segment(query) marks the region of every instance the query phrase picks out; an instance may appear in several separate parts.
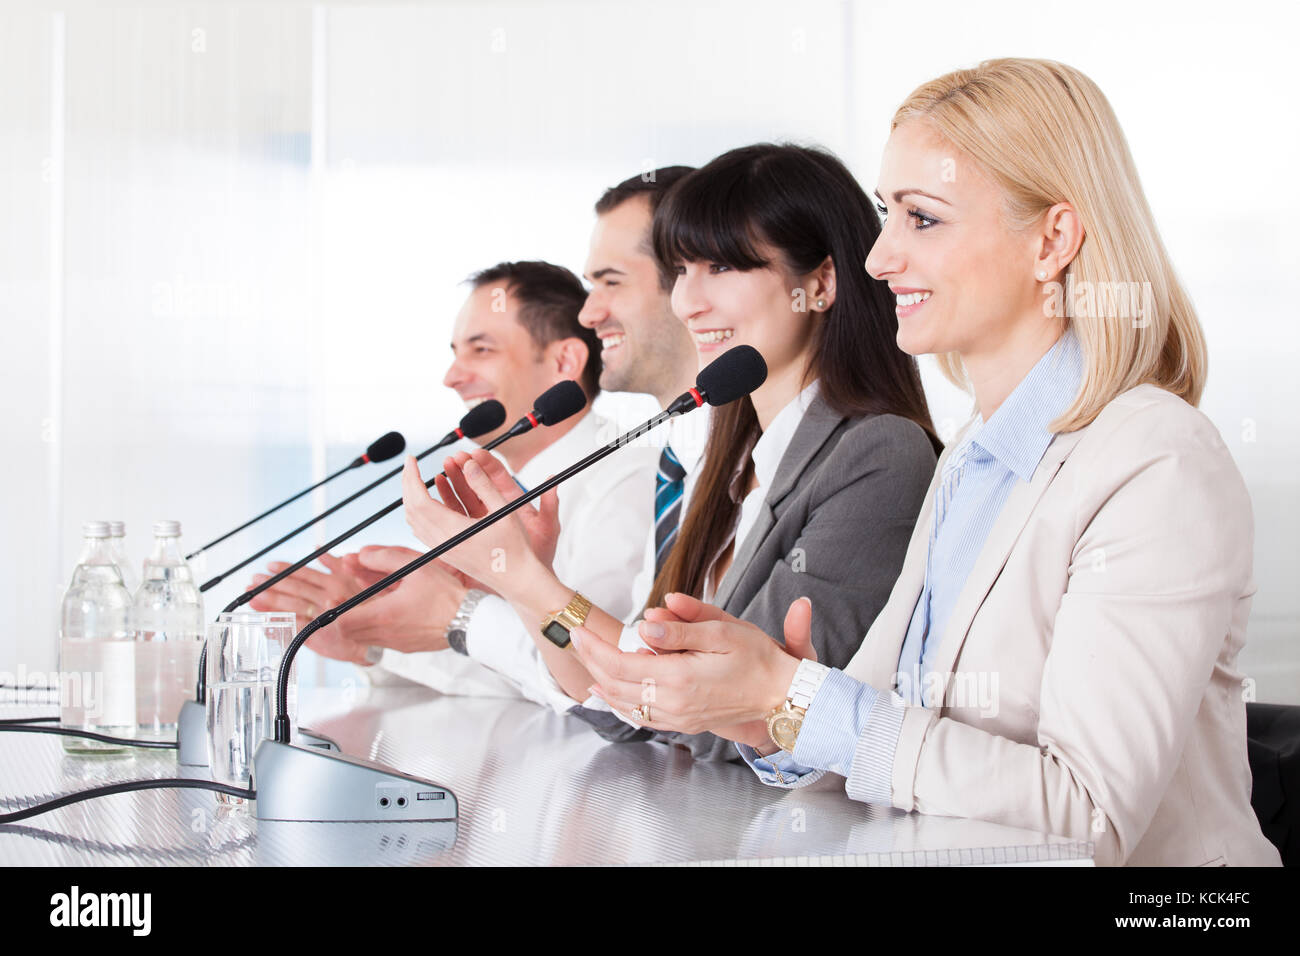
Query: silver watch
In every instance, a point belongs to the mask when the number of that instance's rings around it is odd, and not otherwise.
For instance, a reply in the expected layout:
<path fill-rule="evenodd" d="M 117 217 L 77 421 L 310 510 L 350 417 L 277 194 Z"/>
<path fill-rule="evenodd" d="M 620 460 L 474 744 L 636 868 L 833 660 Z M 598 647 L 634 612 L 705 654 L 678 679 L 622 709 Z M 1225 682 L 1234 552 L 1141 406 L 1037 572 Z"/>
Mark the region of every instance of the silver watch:
<path fill-rule="evenodd" d="M 466 642 L 469 623 L 474 611 L 481 600 L 487 596 L 487 592 L 479 589 L 469 589 L 462 601 L 456 613 L 448 624 L 446 635 L 449 647 L 457 653 L 468 656 L 468 652 Z"/>

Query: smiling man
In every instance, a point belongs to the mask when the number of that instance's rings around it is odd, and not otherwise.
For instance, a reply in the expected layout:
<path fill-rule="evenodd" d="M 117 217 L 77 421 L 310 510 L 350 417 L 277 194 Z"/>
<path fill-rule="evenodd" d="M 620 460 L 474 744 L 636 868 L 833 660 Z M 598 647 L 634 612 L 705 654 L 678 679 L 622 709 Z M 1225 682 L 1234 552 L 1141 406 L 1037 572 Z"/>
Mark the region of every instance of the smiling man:
<path fill-rule="evenodd" d="M 694 384 L 698 363 L 695 344 L 685 325 L 674 314 L 671 307 L 672 279 L 661 272 L 651 246 L 651 228 L 655 212 L 670 189 L 693 169 L 675 165 L 634 176 L 607 190 L 595 205 L 596 218 L 584 273 L 591 287 L 578 321 L 595 332 L 601 343 L 603 368 L 599 383 L 606 390 L 652 394 L 663 408 Z M 648 450 L 656 460 L 649 467 L 654 477 L 653 493 L 641 500 L 645 516 L 654 523 L 645 533 L 639 570 L 626 578 L 626 594 L 613 605 L 592 604 L 629 623 L 629 633 L 649 597 L 657 573 L 674 544 L 685 505 L 691 493 L 708 434 L 708 407 L 671 421 L 654 435 L 666 445 Z M 521 677 L 525 695 L 583 719 L 609 740 L 645 739 L 649 733 L 627 725 L 596 698 L 586 698 L 579 706 L 580 689 L 572 686 L 568 695 L 547 665 L 556 663 L 554 647 L 543 641 L 532 683 Z M 578 582 L 564 580 L 556 565 L 557 576 L 588 598 Z"/>
<path fill-rule="evenodd" d="M 516 473 L 544 450 L 589 419 L 590 403 L 600 391 L 601 358 L 593 335 L 575 321 L 587 295 L 578 279 L 568 269 L 542 262 L 502 263 L 477 273 L 468 280 L 472 290 L 454 322 L 451 345 L 453 360 L 443 380 L 470 407 L 492 398 L 503 403 L 507 419 L 497 431 L 479 437 L 479 444 L 486 444 L 503 433 L 531 409 L 535 398 L 554 384 L 567 379 L 577 380 L 588 397 L 588 412 L 547 428 L 534 429 L 503 444 L 499 454 Z"/>
<path fill-rule="evenodd" d="M 651 393 L 663 408 L 693 384 L 698 359 L 688 331 L 670 309 L 671 282 L 659 270 L 650 243 L 650 229 L 654 211 L 669 188 L 692 169 L 678 165 L 657 170 L 651 175 L 635 176 L 606 191 L 596 205 L 597 222 L 593 230 L 585 275 L 592 287 L 578 319 L 585 327 L 594 330 L 602 345 L 602 370 L 599 385 L 609 391 Z"/>

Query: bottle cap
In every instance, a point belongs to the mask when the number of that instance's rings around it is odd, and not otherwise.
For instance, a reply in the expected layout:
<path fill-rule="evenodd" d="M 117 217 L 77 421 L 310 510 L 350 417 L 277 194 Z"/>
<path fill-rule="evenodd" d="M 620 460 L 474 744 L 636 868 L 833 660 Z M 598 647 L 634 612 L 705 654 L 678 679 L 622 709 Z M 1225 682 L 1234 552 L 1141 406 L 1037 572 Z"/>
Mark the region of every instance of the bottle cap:
<path fill-rule="evenodd" d="M 115 537 L 123 537 L 125 532 L 125 525 L 123 521 L 117 520 L 108 522 L 110 529 L 110 536 Z"/>
<path fill-rule="evenodd" d="M 153 534 L 156 536 L 179 536 L 181 532 L 181 526 L 179 521 L 171 520 L 161 520 L 155 522 L 153 526 Z"/>
<path fill-rule="evenodd" d="M 88 538 L 106 538 L 110 537 L 110 530 L 109 523 L 104 521 L 88 521 L 83 524 L 83 535 Z"/>

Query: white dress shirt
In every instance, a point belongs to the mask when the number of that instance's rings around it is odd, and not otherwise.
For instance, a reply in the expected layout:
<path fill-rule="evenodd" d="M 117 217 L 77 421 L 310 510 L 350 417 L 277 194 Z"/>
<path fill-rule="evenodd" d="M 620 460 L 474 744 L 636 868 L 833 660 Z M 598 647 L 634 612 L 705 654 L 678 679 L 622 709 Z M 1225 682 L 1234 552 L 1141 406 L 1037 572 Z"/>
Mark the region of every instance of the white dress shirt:
<path fill-rule="evenodd" d="M 692 493 L 699 475 L 699 466 L 706 448 L 710 418 L 710 406 L 706 405 L 689 414 L 675 418 L 662 428 L 665 444 L 671 448 L 685 472 L 680 514 L 684 520 Z M 632 584 L 630 612 L 618 616 L 631 623 L 637 620 L 653 588 L 656 552 L 654 518 L 654 493 L 644 502 L 651 519 L 641 566 Z M 660 450 L 656 448 L 656 469 Z"/>
<path fill-rule="evenodd" d="M 627 585 L 642 567 L 645 535 L 653 535 L 653 498 L 658 447 L 632 444 L 611 455 L 557 487 L 560 530 L 553 567 L 557 576 L 614 616 L 624 617 L 633 611 L 633 596 Z M 565 713 L 574 703 L 552 679 L 531 634 L 539 622 L 523 622 L 506 600 L 491 594 L 480 601 L 470 619 L 466 639 L 467 657 L 449 649 L 407 655 L 387 648 L 380 663 L 362 670 L 373 679 L 384 680 L 384 670 L 451 695 L 522 697 Z M 514 476 L 523 487 L 531 489 L 616 437 L 613 424 L 589 410 L 572 430 L 527 462 Z"/>
<path fill-rule="evenodd" d="M 742 550 L 749 532 L 754 526 L 782 459 L 799 428 L 805 413 L 820 391 L 819 380 L 815 380 L 790 401 L 762 433 L 751 452 L 750 457 L 754 465 L 755 487 L 742 498 L 740 514 L 732 536 L 722 547 L 723 552 L 733 544 L 732 560 Z M 706 603 L 711 603 L 720 582 L 712 571 L 707 575 L 703 598 Z M 744 469 L 737 468 L 737 478 Z"/>
<path fill-rule="evenodd" d="M 710 406 L 706 405 L 690 414 L 673 419 L 668 423 L 665 438 L 685 472 L 680 513 L 684 522 L 699 474 L 699 468 L 705 451 L 711 420 Z M 623 615 L 624 627 L 618 643 L 623 650 L 646 646 L 636 633 L 636 625 L 651 593 L 656 575 L 656 547 L 652 495 L 645 504 L 652 519 L 646 539 L 641 567 L 632 584 L 632 602 L 630 611 Z M 597 698 L 591 697 L 583 705 L 595 709 L 609 710 L 607 706 Z"/>

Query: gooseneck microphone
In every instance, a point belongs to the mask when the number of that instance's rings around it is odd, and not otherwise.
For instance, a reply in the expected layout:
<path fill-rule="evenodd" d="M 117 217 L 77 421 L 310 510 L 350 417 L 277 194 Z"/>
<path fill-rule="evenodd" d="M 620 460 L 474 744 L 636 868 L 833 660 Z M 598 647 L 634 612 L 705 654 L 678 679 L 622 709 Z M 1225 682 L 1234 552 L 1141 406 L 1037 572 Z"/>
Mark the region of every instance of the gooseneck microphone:
<path fill-rule="evenodd" d="M 283 653 L 276 684 L 275 738 L 261 741 L 254 758 L 254 777 L 258 786 L 257 819 L 330 822 L 435 819 L 421 803 L 439 801 L 454 814 L 455 798 L 449 790 L 429 781 L 404 775 L 367 760 L 292 745 L 288 701 L 288 681 L 296 653 L 315 632 L 512 513 L 671 418 L 708 404 L 723 405 L 751 392 L 765 381 L 768 369 L 760 354 L 750 346 L 734 346 L 698 374 L 695 386 L 672 402 L 664 411 L 607 444 L 337 606 L 326 610 L 300 630 Z"/>
<path fill-rule="evenodd" d="M 207 646 L 205 641 L 198 660 L 194 700 L 184 701 L 178 719 L 178 762 L 185 766 L 206 766 L 208 761 L 206 722 L 206 670 Z M 533 410 L 507 431 L 484 447 L 491 450 L 510 438 L 543 424 L 555 424 L 580 410 L 586 403 L 585 395 L 575 382 L 567 381 L 552 387 L 535 401 Z M 302 559 L 240 595 L 223 609 L 223 614 L 232 612 L 401 505 L 401 498 L 381 511 L 344 532 Z M 505 410 L 499 401 L 490 400 L 477 405 L 464 416 L 458 426 L 434 446 L 417 456 L 417 460 L 461 438 L 474 438 L 497 429 L 505 419 Z M 330 740 L 300 727 L 300 735 L 307 740 L 315 739 L 322 746 L 331 746 Z M 384 478 L 391 477 L 401 469 L 396 469 Z"/>
<path fill-rule="evenodd" d="M 761 354 L 753 346 L 739 345 L 728 350 L 698 373 L 695 387 L 675 400 L 668 410 L 670 414 L 679 403 L 684 403 L 688 396 L 695 402 L 690 407 L 697 407 L 704 402 L 716 406 L 728 404 L 754 391 L 765 382 L 767 375 L 767 365 Z"/>
<path fill-rule="evenodd" d="M 363 455 L 358 457 L 353 463 L 353 467 L 367 463 L 376 463 L 388 460 L 400 454 L 405 448 L 405 440 L 399 432 L 390 432 L 371 444 Z"/>
<path fill-rule="evenodd" d="M 463 416 L 458 426 L 433 445 L 416 456 L 418 460 L 463 438 L 474 438 L 497 429 L 505 421 L 505 409 L 497 400 L 489 400 L 478 405 Z M 200 592 L 206 592 L 226 578 L 350 503 L 400 472 L 399 466 L 304 523 L 244 560 L 204 583 L 199 588 Z M 404 449 L 404 442 L 397 436 L 401 442 L 388 457 L 398 454 Z"/>
<path fill-rule="evenodd" d="M 535 400 L 533 410 L 525 415 L 507 431 L 484 446 L 484 450 L 492 450 L 509 439 L 541 426 L 555 425 L 582 410 L 586 404 L 586 395 L 576 382 L 569 380 L 554 385 Z M 364 529 L 401 506 L 404 500 L 400 497 L 379 511 L 343 532 L 311 553 L 254 587 L 240 594 L 225 607 L 222 613 L 232 613 L 284 579 L 290 576 Z M 200 657 L 198 678 L 196 688 L 196 701 L 204 704 L 206 700 L 206 643 Z M 504 419 L 504 410 L 500 403 L 493 400 L 477 406 L 466 416 L 467 420 L 480 409 L 490 404 L 499 409 L 499 416 L 491 427 L 483 429 L 479 433 L 494 430 Z M 434 484 L 436 477 L 424 482 L 427 488 Z"/>
<path fill-rule="evenodd" d="M 534 410 L 528 413 L 507 431 L 482 448 L 490 451 L 509 439 L 541 426 L 555 425 L 580 411 L 586 404 L 586 395 L 575 381 L 565 381 L 554 386 L 535 400 Z M 296 572 L 359 532 L 403 505 L 404 500 L 400 497 L 380 510 L 342 533 L 307 556 L 292 564 L 260 584 L 240 594 L 222 612 L 231 613 L 280 581 Z M 435 483 L 436 477 L 425 482 L 426 489 Z"/>
<path fill-rule="evenodd" d="M 398 432 L 392 431 L 373 442 L 362 455 L 353 460 L 350 464 L 313 485 L 288 498 L 264 512 L 186 555 L 185 559 L 190 560 L 217 544 L 245 529 L 347 472 L 368 463 L 376 463 L 388 460 L 401 453 L 405 448 L 405 438 Z"/>

